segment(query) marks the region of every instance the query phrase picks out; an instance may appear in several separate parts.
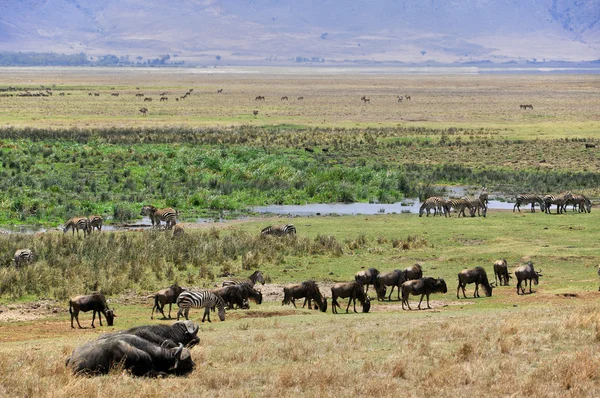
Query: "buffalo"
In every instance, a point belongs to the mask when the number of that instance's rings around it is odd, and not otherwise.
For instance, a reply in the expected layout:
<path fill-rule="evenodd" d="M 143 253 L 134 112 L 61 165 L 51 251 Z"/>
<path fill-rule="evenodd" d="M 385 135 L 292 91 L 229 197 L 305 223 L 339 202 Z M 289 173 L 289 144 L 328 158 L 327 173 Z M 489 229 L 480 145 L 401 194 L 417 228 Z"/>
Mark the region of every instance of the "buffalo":
<path fill-rule="evenodd" d="M 532 280 L 535 285 L 538 285 L 539 281 L 539 277 L 542 276 L 541 271 L 537 272 L 534 269 L 533 263 L 530 260 L 528 263 L 519 267 L 515 271 L 515 275 L 517 279 L 517 294 L 519 294 L 519 290 L 521 290 L 522 294 L 525 294 L 524 288 L 520 285 L 524 280 L 527 287 L 527 280 L 529 280 L 529 293 L 532 293 Z"/>
<path fill-rule="evenodd" d="M 303 307 L 308 303 L 309 308 L 311 308 L 311 301 L 314 300 L 317 304 L 322 313 L 327 311 L 327 299 L 322 296 L 317 284 L 314 281 L 310 280 L 301 283 L 288 285 L 284 287 L 284 298 L 282 301 L 282 305 L 288 304 L 291 302 L 294 306 L 296 308 L 295 300 L 303 298 L 305 299 Z"/>
<path fill-rule="evenodd" d="M 363 308 L 363 312 L 366 313 L 370 311 L 370 299 L 364 291 L 361 283 L 354 281 L 356 282 L 338 283 L 331 288 L 332 294 L 332 312 L 337 314 L 337 308 L 342 308 L 337 301 L 337 298 L 349 298 L 348 307 L 347 305 L 346 313 L 348 313 L 349 307 L 352 302 L 354 305 L 354 311 L 356 314 L 356 300 L 359 300 Z"/>
<path fill-rule="evenodd" d="M 360 271 L 355 274 L 355 281 L 366 287 L 365 293 L 367 294 L 369 285 L 375 285 L 377 275 L 380 274 L 378 270 L 374 268 L 370 268 L 367 270 Z"/>
<path fill-rule="evenodd" d="M 170 325 L 149 325 L 136 327 L 123 331 L 103 335 L 98 339 L 102 339 L 118 335 L 128 334 L 140 337 L 166 348 L 174 348 L 182 344 L 187 348 L 191 348 L 201 342 L 197 334 L 199 330 L 199 325 L 189 320 L 187 321 L 178 321 Z"/>
<path fill-rule="evenodd" d="M 507 263 L 505 259 L 501 259 L 494 262 L 493 268 L 494 266 L 495 281 L 498 285 L 498 278 L 500 281 L 499 286 L 503 285 L 508 286 L 509 284 L 509 279 L 512 278 L 509 274 L 508 271 Z"/>
<path fill-rule="evenodd" d="M 66 366 L 76 374 L 96 375 L 101 374 L 107 374 L 112 368 L 121 366 L 135 376 L 146 376 L 153 377 L 172 374 L 179 375 L 185 375 L 193 371 L 195 365 L 191 357 L 190 351 L 181 344 L 175 348 L 164 348 L 153 342 L 132 334 L 117 334 L 89 342 L 75 349 L 66 362 Z"/>
<path fill-rule="evenodd" d="M 486 272 L 484 268 L 478 266 L 474 268 L 462 270 L 458 275 L 457 299 L 459 296 L 459 292 L 461 288 L 464 296 L 462 297 L 466 298 L 465 289 L 466 285 L 471 283 L 475 283 L 474 297 L 480 297 L 478 289 L 480 284 L 483 286 L 486 296 L 488 297 L 492 296 L 492 292 L 493 286 L 489 283 Z"/>
<path fill-rule="evenodd" d="M 163 319 L 167 318 L 165 315 L 163 310 L 165 305 L 169 303 L 168 319 L 171 319 L 171 315 L 170 315 L 172 304 L 176 303 L 177 299 L 181 293 L 185 289 L 175 284 L 168 288 L 158 291 L 154 296 L 154 304 L 151 315 L 151 319 L 153 319 L 154 310 L 157 309 L 163 315 Z"/>
<path fill-rule="evenodd" d="M 409 299 L 409 295 L 417 295 L 422 294 L 419 302 L 418 309 L 421 309 L 420 306 L 424 297 L 427 296 L 427 308 L 431 308 L 429 304 L 429 298 L 430 294 L 439 292 L 443 293 L 447 293 L 447 286 L 444 280 L 440 278 L 436 279 L 431 277 L 427 277 L 416 280 L 410 280 L 403 283 L 402 288 L 402 309 L 404 310 L 405 303 L 410 311 L 411 309 L 408 299 Z"/>
<path fill-rule="evenodd" d="M 376 280 L 375 287 L 377 294 L 379 300 L 385 300 L 386 286 L 393 286 L 388 296 L 388 300 L 391 300 L 391 296 L 395 287 L 397 288 L 397 299 L 400 300 L 400 296 L 401 288 L 402 284 L 406 281 L 404 272 L 397 269 L 391 272 L 381 273 L 377 275 Z"/>
<path fill-rule="evenodd" d="M 98 292 L 96 292 L 89 295 L 77 296 L 69 300 L 69 311 L 71 315 L 71 327 L 74 328 L 73 323 L 74 318 L 77 322 L 79 328 L 82 328 L 79 322 L 78 316 L 80 311 L 85 312 L 93 310 L 92 328 L 95 328 L 94 323 L 97 312 L 100 323 L 103 327 L 101 313 L 105 316 L 108 326 L 113 326 L 115 315 L 113 311 L 108 308 L 107 302 L 103 294 Z"/>

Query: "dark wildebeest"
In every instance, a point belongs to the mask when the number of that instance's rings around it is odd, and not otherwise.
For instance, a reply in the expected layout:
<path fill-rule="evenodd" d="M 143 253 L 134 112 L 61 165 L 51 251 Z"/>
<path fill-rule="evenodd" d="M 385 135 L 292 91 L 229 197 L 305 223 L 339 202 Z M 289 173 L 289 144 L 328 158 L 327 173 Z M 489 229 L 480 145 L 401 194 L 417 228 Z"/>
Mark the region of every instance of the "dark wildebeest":
<path fill-rule="evenodd" d="M 375 285 L 377 276 L 380 272 L 374 268 L 369 268 L 368 270 L 364 270 L 360 271 L 355 274 L 355 281 L 366 287 L 365 293 L 369 292 L 368 291 L 369 285 Z"/>
<path fill-rule="evenodd" d="M 346 313 L 348 313 L 349 307 L 352 302 L 354 305 L 354 311 L 356 314 L 356 300 L 359 300 L 363 308 L 363 313 L 369 312 L 370 308 L 370 300 L 364 291 L 362 285 L 358 282 L 339 283 L 335 284 L 331 289 L 332 293 L 332 312 L 337 314 L 337 308 L 342 308 L 337 301 L 337 298 L 349 298 L 348 307 L 347 305 Z"/>
<path fill-rule="evenodd" d="M 447 293 L 447 286 L 444 280 L 440 278 L 436 279 L 431 277 L 427 277 L 416 280 L 409 280 L 403 283 L 402 288 L 402 309 L 404 310 L 405 303 L 410 311 L 411 309 L 409 302 L 409 295 L 417 295 L 421 294 L 421 296 L 418 307 L 419 310 L 424 296 L 427 296 L 427 308 L 431 308 L 429 304 L 429 298 L 430 294 L 439 292 L 443 293 Z"/>
<path fill-rule="evenodd" d="M 284 287 L 284 297 L 282 301 L 282 305 L 288 304 L 291 302 L 296 309 L 295 299 L 305 298 L 303 306 L 304 307 L 308 301 L 309 308 L 311 308 L 311 300 L 314 300 L 317 304 L 321 312 L 325 312 L 327 308 L 327 299 L 322 296 L 316 282 L 311 280 L 296 284 L 291 284 Z"/>
<path fill-rule="evenodd" d="M 185 290 L 185 289 L 175 284 L 168 288 L 158 291 L 154 296 L 154 304 L 151 315 L 151 319 L 153 319 L 153 315 L 155 308 L 162 313 L 164 319 L 168 318 L 165 315 L 163 310 L 165 305 L 169 304 L 168 320 L 171 319 L 171 315 L 170 315 L 172 304 L 176 302 L 181 292 Z"/>
<path fill-rule="evenodd" d="M 99 339 L 102 339 L 117 335 L 129 334 L 138 336 L 166 348 L 174 348 L 182 344 L 187 348 L 191 348 L 196 345 L 199 344 L 200 340 L 197 335 L 199 328 L 198 324 L 188 320 L 184 321 L 178 321 L 170 325 L 149 325 L 136 327 L 114 333 L 111 333 L 100 336 Z"/>
<path fill-rule="evenodd" d="M 128 334 L 118 334 L 86 343 L 82 346 L 76 348 L 66 362 L 66 366 L 72 369 L 75 374 L 87 374 L 91 375 L 106 374 L 113 368 L 121 366 L 136 376 L 146 376 L 153 377 L 170 374 L 183 375 L 190 373 L 195 365 L 191 357 L 190 351 L 181 344 L 176 348 L 164 348 L 157 344 L 139 336 Z"/>
<path fill-rule="evenodd" d="M 403 272 L 406 281 L 410 280 L 414 280 L 421 279 L 423 276 L 422 266 L 419 264 L 415 264 L 412 266 L 407 267 Z"/>
<path fill-rule="evenodd" d="M 479 266 L 474 268 L 462 270 L 458 275 L 457 298 L 459 298 L 459 292 L 461 288 L 464 296 L 462 297 L 466 298 L 465 289 L 466 285 L 471 283 L 475 283 L 475 289 L 473 298 L 480 297 L 478 291 L 480 283 L 483 287 L 486 295 L 488 297 L 492 296 L 492 292 L 493 286 L 489 283 L 485 269 Z"/>
<path fill-rule="evenodd" d="M 529 280 L 529 293 L 532 293 L 532 280 L 535 285 L 538 285 L 541 274 L 541 269 L 538 273 L 534 269 L 533 263 L 530 260 L 528 263 L 519 267 L 515 271 L 515 275 L 517 279 L 517 295 L 521 289 L 523 295 L 525 293 L 524 289 L 521 285 L 522 281 L 525 281 L 525 286 L 527 286 L 527 280 Z"/>
<path fill-rule="evenodd" d="M 509 274 L 508 271 L 507 263 L 505 259 L 501 259 L 494 262 L 493 268 L 494 266 L 495 280 L 498 285 L 498 278 L 500 282 L 498 286 L 509 286 L 509 279 L 512 278 Z"/>
<path fill-rule="evenodd" d="M 82 328 L 79 322 L 78 317 L 80 311 L 85 312 L 92 310 L 93 312 L 92 328 L 95 328 L 94 324 L 96 313 L 98 313 L 98 317 L 100 322 L 100 326 L 103 326 L 101 314 L 105 316 L 108 326 L 113 326 L 114 319 L 116 316 L 113 311 L 108 308 L 107 302 L 103 294 L 98 292 L 87 295 L 77 296 L 70 299 L 69 304 L 69 311 L 71 315 L 71 327 L 74 328 L 73 323 L 74 318 L 77 322 L 79 328 Z"/>
<path fill-rule="evenodd" d="M 377 291 L 378 300 L 385 300 L 386 286 L 393 286 L 388 296 L 388 300 L 391 300 L 391 296 L 395 287 L 397 288 L 397 299 L 400 300 L 400 296 L 401 288 L 402 284 L 406 281 L 405 276 L 403 271 L 397 269 L 390 272 L 382 273 L 378 274 L 376 278 L 375 285 L 376 293 Z"/>
<path fill-rule="evenodd" d="M 229 309 L 232 309 L 236 307 L 241 308 L 245 308 L 246 303 L 245 303 L 241 293 L 236 284 L 231 286 L 226 286 L 221 288 L 213 289 L 212 288 L 211 292 L 220 297 L 221 297 Z"/>

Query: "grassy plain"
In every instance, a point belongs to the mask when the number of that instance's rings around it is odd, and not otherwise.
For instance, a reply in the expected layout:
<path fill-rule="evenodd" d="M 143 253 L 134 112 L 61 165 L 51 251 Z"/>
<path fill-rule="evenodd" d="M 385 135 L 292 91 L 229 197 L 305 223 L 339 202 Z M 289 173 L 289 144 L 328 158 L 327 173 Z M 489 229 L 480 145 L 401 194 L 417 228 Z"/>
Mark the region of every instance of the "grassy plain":
<path fill-rule="evenodd" d="M 465 395 L 570 397 L 600 396 L 600 314 L 597 267 L 600 262 L 598 210 L 588 214 L 553 215 L 491 211 L 487 218 L 420 218 L 413 214 L 363 216 L 253 219 L 203 227 L 189 224 L 183 239 L 174 240 L 168 232 L 135 231 L 97 234 L 84 240 L 54 232 L 35 235 L 0 235 L 1 263 L 8 266 L 16 248 L 31 247 L 39 258 L 22 270 L 0 267 L 0 396 L 224 396 L 436 396 Z M 189 220 L 210 211 L 239 210 L 249 204 L 352 200 L 396 200 L 409 195 L 426 195 L 432 184 L 480 184 L 505 193 L 576 191 L 598 197 L 600 157 L 585 143 L 600 145 L 600 101 L 596 76 L 577 75 L 529 76 L 344 75 L 338 76 L 213 74 L 192 70 L 93 70 L 5 69 L 0 76 L 0 88 L 54 86 L 52 97 L 0 97 L 1 222 L 42 222 L 55 225 L 71 214 L 100 213 L 121 221 L 136 217 L 142 202 L 177 206 Z M 201 326 L 201 345 L 192 351 L 197 368 L 189 377 L 152 380 L 131 378 L 118 372 L 101 378 L 75 378 L 63 366 L 73 347 L 113 328 L 71 330 L 65 301 L 69 296 L 100 289 L 110 296 L 118 316 L 114 330 L 148 323 L 151 306 L 145 296 L 176 281 L 185 286 L 208 287 L 220 283 L 222 273 L 246 276 L 257 268 L 267 274 L 266 303 L 249 311 L 228 311 L 226 321 Z M 360 268 L 396 269 L 420 262 L 426 274 L 446 279 L 449 293 L 432 296 L 433 310 L 403 312 L 398 301 L 373 304 L 371 314 L 334 315 L 280 306 L 282 284 L 315 278 L 323 287 L 337 281 L 349 281 Z M 497 288 L 491 298 L 456 300 L 456 274 L 464 268 L 482 265 L 492 278 L 492 261 L 506 257 L 510 269 L 529 259 L 544 272 L 532 295 L 516 296 L 514 278 L 510 286 Z M 297 239 L 259 238 L 258 231 L 266 225 L 293 221 L 299 232 Z M 141 92 L 154 98 L 150 103 L 133 96 Z M 413 99 L 398 104 L 395 96 L 406 94 Z M 174 101 L 191 88 L 195 89 L 189 98 Z M 534 110 L 521 111 L 518 104 L 533 104 Z M 81 314 L 82 325 L 89 324 L 90 314 Z M 146 118 L 138 112 L 142 105 L 150 110 Z M 168 92 L 169 101 L 159 102 L 161 92 Z M 372 99 L 369 105 L 359 101 L 363 94 Z"/>

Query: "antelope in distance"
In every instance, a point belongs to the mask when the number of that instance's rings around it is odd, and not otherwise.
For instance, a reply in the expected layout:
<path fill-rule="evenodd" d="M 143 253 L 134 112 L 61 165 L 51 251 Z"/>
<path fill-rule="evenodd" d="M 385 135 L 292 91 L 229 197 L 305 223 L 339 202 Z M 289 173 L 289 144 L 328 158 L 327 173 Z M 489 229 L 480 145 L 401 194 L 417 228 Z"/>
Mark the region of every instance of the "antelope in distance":
<path fill-rule="evenodd" d="M 146 114 L 147 116 L 148 109 L 144 107 L 140 109 L 139 108 L 139 112 L 141 112 L 145 118 Z"/>
<path fill-rule="evenodd" d="M 362 96 L 361 98 L 361 102 L 362 100 L 364 104 L 369 103 L 370 105 L 370 98 L 365 97 L 367 96 Z"/>

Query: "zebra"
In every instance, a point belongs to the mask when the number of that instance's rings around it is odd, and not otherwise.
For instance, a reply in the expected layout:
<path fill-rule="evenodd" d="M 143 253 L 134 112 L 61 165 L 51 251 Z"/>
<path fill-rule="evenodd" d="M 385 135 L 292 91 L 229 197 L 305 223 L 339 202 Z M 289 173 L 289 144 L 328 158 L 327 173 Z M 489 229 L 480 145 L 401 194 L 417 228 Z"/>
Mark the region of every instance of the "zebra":
<path fill-rule="evenodd" d="M 573 196 L 571 192 L 567 192 L 567 193 L 559 196 L 551 195 L 546 195 L 544 198 L 544 202 L 546 207 L 545 212 L 549 215 L 551 212 L 551 205 L 557 205 L 557 214 L 561 214 L 563 212 L 563 208 L 566 202 L 573 199 Z"/>
<path fill-rule="evenodd" d="M 247 284 L 253 287 L 258 282 L 264 285 L 265 281 L 264 277 L 261 271 L 256 271 L 247 278 L 234 278 L 228 279 L 223 281 L 222 285 L 223 287 L 236 285 Z"/>
<path fill-rule="evenodd" d="M 15 265 L 18 269 L 21 264 L 26 262 L 29 263 L 33 261 L 34 257 L 32 250 L 28 249 L 18 249 L 14 254 L 14 259 Z"/>
<path fill-rule="evenodd" d="M 88 217 L 90 232 L 94 232 L 93 231 L 95 227 L 100 233 L 103 225 L 103 219 L 101 216 L 97 215 L 93 215 Z"/>
<path fill-rule="evenodd" d="M 461 199 L 466 201 L 470 203 L 471 205 L 470 214 L 472 218 L 473 216 L 474 218 L 476 211 L 478 216 L 484 215 L 482 216 L 486 218 L 487 208 L 483 199 L 482 201 L 481 196 L 479 197 L 462 197 Z"/>
<path fill-rule="evenodd" d="M 150 205 L 146 205 L 142 207 L 140 215 L 148 216 L 151 220 L 153 227 L 160 227 L 161 221 L 165 221 L 166 225 L 165 229 L 171 229 L 176 223 L 176 219 L 179 214 L 177 211 L 171 208 L 158 209 L 154 206 Z"/>
<path fill-rule="evenodd" d="M 187 321 L 190 308 L 205 308 L 204 314 L 202 319 L 202 323 L 207 318 L 210 323 L 210 310 L 216 306 L 218 309 L 218 314 L 221 321 L 225 321 L 225 303 L 222 298 L 209 291 L 203 290 L 205 291 L 183 291 L 177 299 L 177 304 L 179 308 L 177 315 L 177 320 L 179 321 L 180 316 L 184 315 Z"/>
<path fill-rule="evenodd" d="M 420 218 L 426 209 L 428 218 L 431 209 L 433 209 L 435 217 L 439 213 L 440 217 L 444 212 L 444 206 L 445 200 L 440 197 L 428 197 L 425 201 L 421 206 L 419 210 L 419 216 Z"/>
<path fill-rule="evenodd" d="M 70 228 L 74 235 L 76 229 L 79 237 L 79 231 L 80 229 L 84 231 L 84 238 L 86 234 L 90 234 L 91 230 L 89 221 L 87 217 L 75 217 L 68 220 L 65 224 L 63 228 L 63 232 L 66 233 Z"/>
<path fill-rule="evenodd" d="M 486 212 L 488 207 L 489 202 L 487 189 L 484 186 L 479 196 L 479 199 L 485 207 Z"/>
<path fill-rule="evenodd" d="M 473 208 L 472 204 L 468 200 L 462 199 L 450 199 L 445 202 L 445 215 L 451 216 L 450 211 L 453 208 L 458 211 L 458 218 L 461 214 L 466 217 L 465 213 L 465 209 L 469 208 L 469 211 L 473 214 L 472 210 Z"/>
<path fill-rule="evenodd" d="M 592 205 L 589 199 L 583 195 L 578 194 L 574 194 L 572 199 L 565 201 L 563 207 L 563 211 L 566 211 L 567 205 L 572 203 L 573 207 L 574 212 L 577 205 L 580 213 L 584 212 L 590 213 Z"/>
<path fill-rule="evenodd" d="M 513 213 L 517 209 L 520 213 L 520 206 L 523 204 L 531 204 L 531 213 L 535 212 L 535 204 L 538 203 L 542 212 L 544 212 L 546 208 L 545 201 L 544 203 L 544 198 L 538 195 L 530 194 L 520 194 L 516 196 L 516 202 L 513 208 Z"/>
<path fill-rule="evenodd" d="M 272 235 L 277 236 L 292 235 L 296 235 L 296 227 L 292 224 L 285 224 L 283 225 L 269 226 L 261 230 L 261 235 Z"/>

